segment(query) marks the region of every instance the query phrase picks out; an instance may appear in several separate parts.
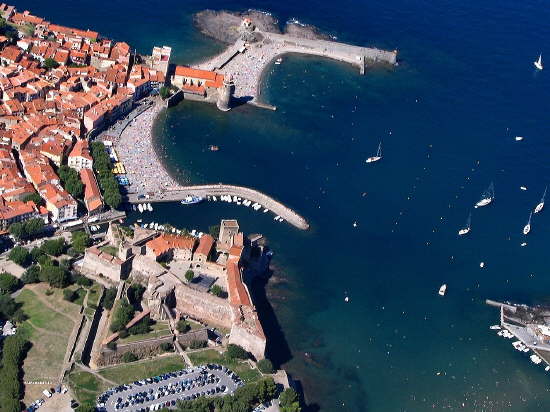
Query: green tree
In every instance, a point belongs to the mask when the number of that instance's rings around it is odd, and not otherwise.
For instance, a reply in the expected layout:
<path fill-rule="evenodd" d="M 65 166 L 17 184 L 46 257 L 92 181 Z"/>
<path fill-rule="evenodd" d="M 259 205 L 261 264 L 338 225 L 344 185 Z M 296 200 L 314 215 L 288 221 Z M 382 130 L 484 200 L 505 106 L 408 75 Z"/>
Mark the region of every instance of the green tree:
<path fill-rule="evenodd" d="M 76 292 L 72 290 L 68 289 L 64 289 L 63 291 L 63 295 L 64 299 L 70 302 L 72 302 L 77 299 L 78 296 Z"/>
<path fill-rule="evenodd" d="M 137 323 L 128 329 L 128 332 L 132 335 L 146 334 L 150 332 L 150 317 L 146 317 L 142 319 Z"/>
<path fill-rule="evenodd" d="M 130 352 L 127 352 L 122 355 L 122 361 L 126 363 L 134 362 L 138 360 L 138 357 L 134 354 Z"/>
<path fill-rule="evenodd" d="M 3 320 L 14 319 L 14 315 L 19 311 L 20 312 L 19 306 L 15 301 L 9 294 L 5 293 L 0 293 L 0 319 Z"/>
<path fill-rule="evenodd" d="M 70 281 L 70 276 L 68 272 L 59 266 L 47 265 L 41 268 L 40 277 L 43 281 L 47 281 L 51 287 L 60 288 L 64 288 L 69 285 Z"/>
<path fill-rule="evenodd" d="M 132 305 L 131 306 L 126 298 L 122 298 L 116 303 L 111 323 L 110 328 L 112 332 L 116 332 L 124 328 L 126 324 L 130 322 L 134 316 L 135 311 Z"/>
<path fill-rule="evenodd" d="M 8 230 L 9 230 L 10 235 L 19 240 L 23 239 L 25 236 L 25 232 L 23 223 L 17 222 L 10 225 Z"/>
<path fill-rule="evenodd" d="M 34 262 L 38 262 L 40 256 L 44 255 L 44 252 L 38 247 L 34 247 L 31 251 L 30 253 L 32 261 Z"/>
<path fill-rule="evenodd" d="M 63 186 L 73 197 L 78 198 L 82 198 L 83 189 L 83 185 L 78 174 L 75 169 L 73 169 L 66 165 L 59 166 L 58 173 L 60 178 Z"/>
<path fill-rule="evenodd" d="M 25 202 L 31 201 L 34 202 L 37 207 L 41 206 L 45 206 L 45 202 L 37 192 L 33 192 L 35 193 L 28 194 L 23 197 L 22 200 Z"/>
<path fill-rule="evenodd" d="M 84 253 L 85 249 L 91 244 L 91 240 L 89 235 L 86 232 L 82 231 L 76 231 L 71 233 L 71 244 L 73 249 L 79 253 Z"/>
<path fill-rule="evenodd" d="M 219 285 L 216 284 L 211 287 L 210 292 L 214 295 L 218 297 L 224 297 L 226 293 Z"/>
<path fill-rule="evenodd" d="M 27 238 L 28 237 L 32 237 L 36 236 L 40 234 L 44 231 L 44 227 L 45 225 L 43 219 L 39 218 L 33 218 L 35 219 L 30 219 L 24 222 L 24 226 Z"/>
<path fill-rule="evenodd" d="M 165 99 L 169 97 L 170 95 L 170 91 L 168 87 L 164 86 L 163 85 L 160 89 L 159 93 L 162 99 Z"/>
<path fill-rule="evenodd" d="M 186 281 L 187 280 L 190 284 L 193 281 L 194 277 L 195 276 L 193 271 L 191 270 L 187 270 L 185 274 Z"/>
<path fill-rule="evenodd" d="M 9 260 L 10 260 L 17 264 L 25 267 L 26 266 L 30 263 L 30 257 L 29 252 L 25 248 L 18 246 L 16 246 L 10 251 L 9 256 Z"/>
<path fill-rule="evenodd" d="M 113 308 L 113 306 L 116 296 L 117 292 L 116 288 L 108 288 L 110 289 L 106 289 L 105 294 L 103 300 L 103 306 L 107 309 L 109 310 Z"/>
<path fill-rule="evenodd" d="M 78 285 L 86 287 L 90 287 L 93 285 L 93 281 L 90 279 L 84 276 L 80 275 L 76 275 L 75 277 L 75 281 Z"/>
<path fill-rule="evenodd" d="M 209 226 L 209 233 L 214 239 L 218 239 L 220 230 L 220 225 L 211 225 L 213 226 Z"/>
<path fill-rule="evenodd" d="M 279 398 L 281 411 L 284 412 L 301 412 L 300 401 L 298 395 L 295 390 L 291 388 L 286 388 L 281 394 Z"/>
<path fill-rule="evenodd" d="M 60 256 L 64 251 L 66 247 L 65 241 L 62 237 L 58 239 L 46 240 L 42 246 L 41 245 L 41 250 L 45 253 L 51 256 Z"/>
<path fill-rule="evenodd" d="M 271 374 L 274 372 L 274 368 L 272 362 L 268 359 L 261 359 L 261 360 L 257 362 L 257 366 L 260 371 L 265 374 Z"/>
<path fill-rule="evenodd" d="M 226 354 L 229 359 L 248 359 L 249 357 L 249 353 L 240 346 L 238 345 L 232 344 L 228 344 Z"/>
<path fill-rule="evenodd" d="M 0 273 L 0 293 L 11 293 L 15 291 L 19 285 L 20 283 L 19 279 L 9 273 L 5 272 Z"/>
<path fill-rule="evenodd" d="M 140 284 L 136 283 L 134 283 L 128 288 L 127 293 L 128 299 L 129 301 L 134 307 L 137 310 L 141 309 L 141 303 L 143 295 L 145 291 L 145 287 Z"/>
<path fill-rule="evenodd" d="M 176 327 L 177 331 L 181 333 L 186 333 L 189 329 L 190 331 L 190 326 L 186 320 L 182 319 L 180 319 L 177 324 Z"/>
<path fill-rule="evenodd" d="M 94 161 L 93 166 L 98 178 L 99 184 L 102 191 L 105 202 L 110 207 L 115 209 L 119 207 L 122 201 L 122 198 L 120 194 L 118 183 L 112 172 L 111 160 L 105 150 L 105 145 L 101 142 L 92 142 L 90 146 L 92 155 Z"/>
<path fill-rule="evenodd" d="M 54 60 L 55 59 L 50 58 L 46 58 L 43 64 L 44 67 L 48 70 L 54 69 L 58 67 L 59 67 L 59 63 Z"/>
<path fill-rule="evenodd" d="M 26 348 L 27 342 L 18 334 L 12 336 L 8 336 L 4 341 L 3 345 L 2 360 L 2 369 L 0 369 L 0 382 L 3 382 L 0 386 L 0 404 L 2 407 L 2 411 L 11 412 L 19 412 L 21 409 L 19 400 L 21 397 L 23 388 L 21 380 L 21 373 L 20 368 Z"/>
<path fill-rule="evenodd" d="M 39 276 L 40 272 L 40 267 L 37 265 L 31 265 L 23 274 L 21 278 L 21 281 L 25 284 L 31 284 L 40 282 Z"/>

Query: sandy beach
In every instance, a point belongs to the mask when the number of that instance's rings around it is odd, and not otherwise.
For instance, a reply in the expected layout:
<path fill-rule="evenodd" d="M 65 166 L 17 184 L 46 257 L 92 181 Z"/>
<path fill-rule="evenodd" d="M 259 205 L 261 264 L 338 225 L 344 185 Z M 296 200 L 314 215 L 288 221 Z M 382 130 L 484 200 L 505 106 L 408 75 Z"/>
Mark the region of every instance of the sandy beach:
<path fill-rule="evenodd" d="M 133 119 L 118 138 L 115 138 L 113 142 L 120 161 L 123 162 L 130 185 L 127 190 L 131 193 L 148 194 L 161 193 L 169 190 L 180 189 L 183 187 L 175 181 L 169 174 L 164 165 L 163 161 L 159 156 L 154 147 L 153 125 L 158 115 L 164 108 L 163 102 L 157 101 L 153 106 Z"/>

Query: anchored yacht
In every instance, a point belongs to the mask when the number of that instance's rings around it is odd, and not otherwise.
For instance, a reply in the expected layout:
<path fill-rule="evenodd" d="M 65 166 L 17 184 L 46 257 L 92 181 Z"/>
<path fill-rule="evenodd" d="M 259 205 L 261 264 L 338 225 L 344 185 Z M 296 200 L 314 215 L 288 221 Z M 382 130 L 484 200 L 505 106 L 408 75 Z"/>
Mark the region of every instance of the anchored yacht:
<path fill-rule="evenodd" d="M 366 163 L 372 163 L 381 160 L 382 156 L 381 146 L 381 142 L 380 141 L 377 152 L 375 156 L 372 156 L 366 159 Z"/>
<path fill-rule="evenodd" d="M 524 226 L 523 230 L 523 234 L 526 235 L 530 232 L 531 228 L 530 222 L 531 224 L 531 219 L 532 213 L 530 213 L 528 223 Z"/>
<path fill-rule="evenodd" d="M 458 233 L 460 236 L 465 235 L 470 232 L 471 228 L 471 212 L 468 217 L 466 227 L 459 230 Z"/>
<path fill-rule="evenodd" d="M 489 187 L 482 195 L 480 200 L 475 204 L 475 208 L 486 206 L 490 204 L 493 201 L 494 197 L 494 185 L 491 181 L 491 183 Z"/>
<path fill-rule="evenodd" d="M 542 58 L 541 54 L 539 54 L 539 58 L 533 63 L 535 67 L 539 70 L 543 70 Z"/>
<path fill-rule="evenodd" d="M 534 211 L 535 214 L 541 212 L 544 206 L 546 191 L 547 191 L 547 187 L 546 187 L 542 197 L 539 203 L 535 208 Z"/>

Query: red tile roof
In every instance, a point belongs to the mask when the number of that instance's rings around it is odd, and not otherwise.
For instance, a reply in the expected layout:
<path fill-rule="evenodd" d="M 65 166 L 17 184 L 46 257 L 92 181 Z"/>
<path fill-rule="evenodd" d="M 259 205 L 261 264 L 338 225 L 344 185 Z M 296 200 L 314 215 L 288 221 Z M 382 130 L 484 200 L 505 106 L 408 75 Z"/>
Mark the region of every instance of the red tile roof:
<path fill-rule="evenodd" d="M 240 271 L 238 267 L 238 261 L 235 259 L 229 259 L 227 263 L 227 278 L 229 299 L 231 304 L 240 305 L 245 305 L 252 306 L 251 300 L 247 290 L 241 279 L 241 275 Z"/>
<path fill-rule="evenodd" d="M 190 237 L 167 234 L 164 233 L 156 238 L 151 240 L 146 243 L 146 247 L 152 250 L 154 254 L 158 257 L 165 253 L 171 249 L 184 249 L 192 251 L 194 247 L 196 242 L 195 238 Z"/>
<path fill-rule="evenodd" d="M 208 256 L 215 242 L 214 238 L 210 235 L 208 234 L 204 234 L 200 239 L 199 245 L 196 250 L 195 254 L 202 254 L 206 256 Z"/>

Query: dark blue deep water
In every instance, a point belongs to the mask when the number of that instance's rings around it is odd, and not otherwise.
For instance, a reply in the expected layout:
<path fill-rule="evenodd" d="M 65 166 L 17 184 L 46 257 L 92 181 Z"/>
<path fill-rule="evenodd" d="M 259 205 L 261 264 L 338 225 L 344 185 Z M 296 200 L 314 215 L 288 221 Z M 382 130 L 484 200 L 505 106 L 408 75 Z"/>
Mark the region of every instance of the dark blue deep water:
<path fill-rule="evenodd" d="M 549 374 L 487 328 L 498 321 L 498 311 L 484 305 L 486 298 L 542 303 L 548 301 L 550 288 L 548 249 L 550 242 L 550 210 L 534 217 L 525 248 L 521 231 L 550 178 L 549 109 L 550 69 L 536 73 L 532 63 L 541 51 L 550 63 L 550 8 L 544 0 L 430 1 L 423 0 L 259 1 L 111 1 L 79 2 L 60 0 L 52 2 L 20 1 L 16 4 L 59 23 L 93 28 L 104 35 L 129 42 L 141 52 L 149 52 L 154 44 L 173 46 L 175 63 L 189 63 L 219 51 L 221 46 L 193 30 L 191 14 L 205 7 L 235 9 L 257 8 L 273 12 L 283 22 L 292 16 L 315 25 L 345 41 L 399 50 L 400 66 L 394 69 L 374 69 L 361 77 L 353 67 L 320 59 L 292 56 L 266 74 L 263 98 L 280 108 L 276 113 L 244 106 L 224 114 L 209 106 L 185 102 L 163 114 L 156 126 L 158 144 L 172 170 L 183 181 L 236 183 L 256 187 L 284 201 L 309 219 L 313 228 L 305 233 L 240 206 L 215 203 L 189 208 L 173 205 L 157 206 L 154 219 L 204 230 L 221 218 L 237 217 L 245 232 L 263 232 L 276 254 L 273 261 L 275 274 L 266 291 L 277 319 L 269 322 L 273 338 L 272 357 L 302 383 L 309 404 L 327 411 L 538 411 L 550 409 Z M 481 193 L 494 180 L 496 196 L 493 206 L 473 211 L 471 235 L 459 239 L 457 233 Z M 383 140 L 384 160 L 371 166 L 363 163 Z M 441 283 L 448 283 L 448 294 L 443 299 L 436 294 Z M 207 152 L 208 144 L 220 145 L 220 152 Z M 521 143 L 513 140 L 517 134 L 526 137 Z"/>

